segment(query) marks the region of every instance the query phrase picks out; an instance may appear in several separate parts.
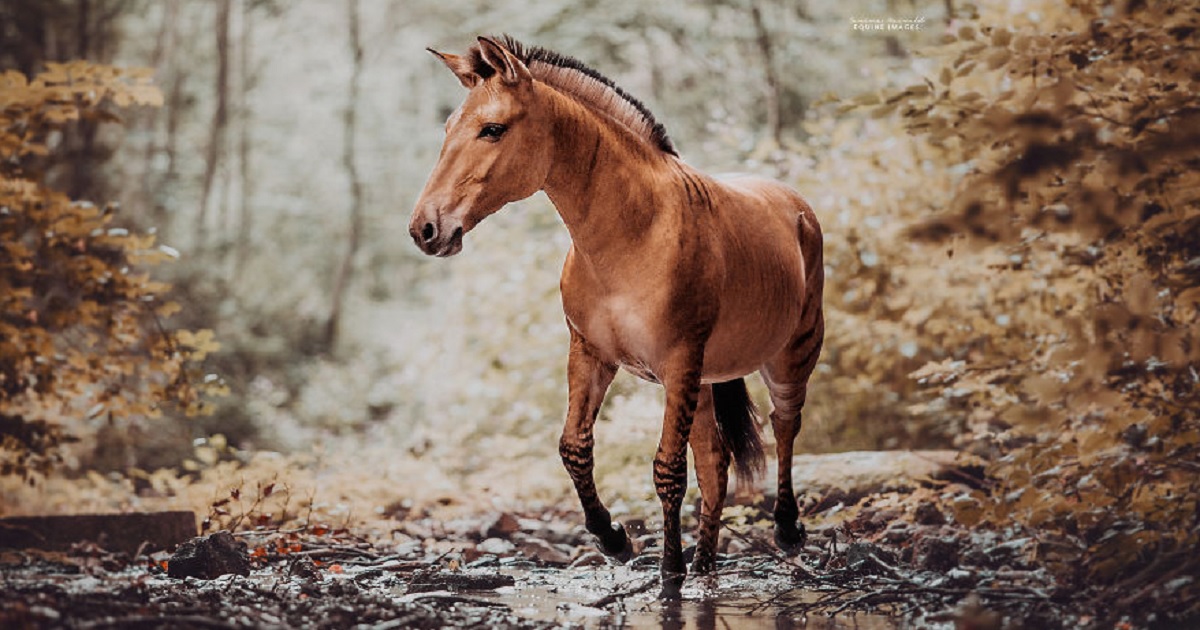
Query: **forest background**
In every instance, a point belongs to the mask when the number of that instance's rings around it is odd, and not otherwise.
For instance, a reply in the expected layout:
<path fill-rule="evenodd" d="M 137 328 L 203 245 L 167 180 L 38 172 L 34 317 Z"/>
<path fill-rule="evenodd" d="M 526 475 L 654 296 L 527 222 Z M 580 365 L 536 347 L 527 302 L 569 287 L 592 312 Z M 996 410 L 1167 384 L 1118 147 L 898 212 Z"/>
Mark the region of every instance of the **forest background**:
<path fill-rule="evenodd" d="M 234 485 L 287 488 L 264 513 L 281 520 L 307 509 L 347 523 L 400 513 L 424 502 L 570 502 L 570 488 L 555 451 L 565 404 L 565 330 L 556 290 L 568 236 L 544 196 L 513 205 L 471 234 L 463 254 L 450 260 L 423 259 L 406 235 L 409 212 L 439 148 L 443 122 L 462 97 L 461 88 L 423 48 L 462 51 L 477 34 L 502 32 L 582 59 L 648 103 L 690 163 L 711 172 L 747 171 L 781 178 L 804 192 L 825 226 L 828 338 L 810 393 L 800 450 L 956 448 L 983 461 L 985 483 L 941 499 L 960 525 L 1036 528 L 1058 570 L 1115 585 L 1195 574 L 1198 524 L 1200 207 L 1197 9 L 1183 2 L 795 2 L 790 0 L 594 2 L 164 0 L 3 0 L 0 4 L 3 195 L 0 216 L 0 437 L 4 439 L 0 514 L 187 506 L 204 513 Z M 618 514 L 655 505 L 648 467 L 662 418 L 659 389 L 622 375 L 612 389 L 598 429 L 598 482 Z M 1196 583 L 1175 580 L 1163 595 L 1196 606 Z"/>

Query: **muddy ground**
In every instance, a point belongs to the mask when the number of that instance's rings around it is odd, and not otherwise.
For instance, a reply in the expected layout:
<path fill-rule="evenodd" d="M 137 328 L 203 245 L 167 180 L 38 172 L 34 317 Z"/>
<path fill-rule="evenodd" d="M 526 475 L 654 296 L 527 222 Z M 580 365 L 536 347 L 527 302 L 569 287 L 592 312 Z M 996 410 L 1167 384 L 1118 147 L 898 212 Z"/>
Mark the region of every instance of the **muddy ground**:
<path fill-rule="evenodd" d="M 687 578 L 681 602 L 658 600 L 658 522 L 625 519 L 638 553 L 622 565 L 597 553 L 575 510 L 537 507 L 526 510 L 446 516 L 422 511 L 401 516 L 386 530 L 355 533 L 312 524 L 290 530 L 264 529 L 237 532 L 229 539 L 247 570 L 210 579 L 170 577 L 171 553 L 112 553 L 86 542 L 65 551 L 11 550 L 0 552 L 0 628 L 277 628 L 590 627 L 740 628 L 761 627 L 854 628 L 940 627 L 953 628 L 1075 627 L 1101 621 L 1090 616 L 1080 598 L 1062 590 L 1050 575 L 1032 562 L 1033 541 L 996 531 L 965 531 L 947 524 L 946 515 L 933 506 L 902 516 L 884 500 L 878 509 L 859 509 L 851 519 L 830 518 L 844 504 L 832 500 L 809 505 L 809 545 L 796 556 L 785 556 L 772 545 L 767 512 L 750 506 L 738 509 L 723 533 L 722 553 L 715 576 Z"/>

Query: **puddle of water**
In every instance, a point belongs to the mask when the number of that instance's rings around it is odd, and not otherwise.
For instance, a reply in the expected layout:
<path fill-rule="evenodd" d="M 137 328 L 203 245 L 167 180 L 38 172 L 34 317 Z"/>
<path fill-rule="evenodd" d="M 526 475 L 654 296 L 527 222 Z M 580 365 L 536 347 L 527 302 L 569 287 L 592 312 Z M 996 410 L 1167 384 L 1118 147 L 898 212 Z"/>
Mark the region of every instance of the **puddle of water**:
<path fill-rule="evenodd" d="M 767 628 L 805 628 L 815 630 L 893 630 L 899 627 L 897 620 L 880 615 L 842 613 L 834 617 L 790 613 L 786 610 L 795 604 L 814 601 L 819 594 L 801 589 L 771 597 L 780 591 L 778 582 L 772 590 L 757 581 L 721 575 L 715 584 L 690 580 L 684 587 L 682 601 L 666 602 L 659 599 L 657 581 L 644 590 L 624 597 L 614 606 L 598 607 L 591 605 L 614 592 L 635 591 L 653 577 L 651 573 L 630 571 L 625 566 L 604 569 L 505 572 L 517 579 L 517 584 L 488 594 L 484 598 L 503 603 L 525 618 L 599 629 L 618 628 L 660 628 L 672 630 L 699 630 Z"/>
<path fill-rule="evenodd" d="M 769 628 L 807 628 L 813 630 L 838 630 L 847 629 L 870 630 L 894 630 L 897 626 L 894 621 L 882 616 L 857 614 L 853 615 L 845 614 L 834 617 L 789 614 L 776 605 L 755 609 L 753 601 L 730 601 L 714 599 L 701 599 L 649 604 L 642 610 L 635 609 L 623 615 L 613 615 L 604 625 L 609 627 L 646 628 L 662 628 L 666 630 L 707 630 L 726 629 L 733 630 Z"/>

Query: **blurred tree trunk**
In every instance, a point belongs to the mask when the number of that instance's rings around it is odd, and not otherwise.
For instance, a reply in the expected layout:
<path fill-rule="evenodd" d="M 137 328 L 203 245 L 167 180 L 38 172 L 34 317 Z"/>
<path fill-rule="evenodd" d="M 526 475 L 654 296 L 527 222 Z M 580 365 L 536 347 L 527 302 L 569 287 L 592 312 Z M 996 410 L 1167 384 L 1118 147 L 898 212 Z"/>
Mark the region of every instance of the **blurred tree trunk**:
<path fill-rule="evenodd" d="M 73 199 L 90 198 L 98 198 L 92 195 L 92 172 L 90 160 L 95 151 L 95 137 L 98 126 L 94 120 L 81 119 L 75 127 L 77 144 L 72 150 L 71 173 L 71 181 L 68 193 Z M 80 0 L 77 5 L 75 41 L 78 47 L 76 57 L 83 59 L 89 59 L 91 39 L 91 0 Z"/>
<path fill-rule="evenodd" d="M 770 32 L 765 23 L 758 1 L 753 1 L 751 5 L 751 15 L 754 27 L 756 42 L 765 69 L 765 102 L 767 125 L 770 136 L 776 148 L 782 146 L 783 125 L 781 111 L 781 89 L 776 67 L 775 51 Z"/>
<path fill-rule="evenodd" d="M 253 186 L 250 143 L 250 137 L 253 124 L 253 113 L 249 98 L 254 79 L 251 66 L 251 48 L 253 37 L 253 14 L 250 0 L 241 0 L 241 25 L 239 59 L 239 69 L 240 75 L 239 98 L 240 121 L 238 143 L 238 155 L 240 186 L 239 217 L 234 256 L 234 277 L 245 265 L 251 240 L 252 220 L 251 201 Z"/>
<path fill-rule="evenodd" d="M 102 63 L 110 63 L 117 39 L 116 21 L 130 3 L 125 0 L 78 0 L 75 7 L 74 28 L 70 38 L 74 40 L 75 47 L 72 51 L 69 46 L 61 46 L 46 58 L 64 61 L 70 58 L 85 59 Z M 77 199 L 109 199 L 111 195 L 103 179 L 99 175 L 97 166 L 107 162 L 109 150 L 97 142 L 99 120 L 83 118 L 66 135 L 64 141 L 69 158 L 69 177 L 67 189 L 70 196 Z M 65 34 L 51 31 L 51 35 L 64 38 Z M 46 43 L 54 43 L 52 39 Z"/>
<path fill-rule="evenodd" d="M 215 27 L 218 64 L 215 88 L 216 106 L 213 117 L 210 140 L 207 148 L 205 169 L 202 184 L 201 202 L 196 221 L 196 232 L 197 246 L 202 247 L 205 239 L 207 211 L 209 205 L 218 164 L 223 154 L 228 116 L 229 35 L 230 25 L 231 0 L 217 0 L 218 7 Z"/>
<path fill-rule="evenodd" d="M 56 54 L 56 42 L 64 39 L 59 31 L 63 29 L 64 16 L 71 15 L 71 8 L 66 0 L 0 0 L 0 24 L 6 27 L 0 29 L 0 70 L 14 69 L 29 77 L 41 70 L 45 59 L 59 60 L 63 58 Z"/>
<path fill-rule="evenodd" d="M 31 76 L 45 69 L 45 63 L 82 59 L 103 63 L 110 63 L 120 41 L 117 23 L 132 5 L 131 0 L 0 0 L 0 69 L 14 69 Z M 55 150 L 65 159 L 46 176 L 51 187 L 64 190 L 73 198 L 83 198 L 107 201 L 113 197 L 101 170 L 108 161 L 112 148 L 98 138 L 99 122 L 94 118 L 85 118 L 63 129 L 62 139 Z"/>
<path fill-rule="evenodd" d="M 165 109 L 167 114 L 164 147 L 166 158 L 166 171 L 164 175 L 164 185 L 169 189 L 178 178 L 178 142 L 180 125 L 184 110 L 184 86 L 186 73 L 181 71 L 177 63 L 172 62 L 172 71 L 168 74 L 171 78 Z M 166 206 L 157 209 L 165 220 Z"/>
<path fill-rule="evenodd" d="M 151 212 L 150 217 L 155 227 L 162 231 L 165 227 L 165 205 L 159 202 L 158 197 L 159 188 L 151 180 L 155 171 L 154 163 L 164 146 L 159 144 L 157 130 L 161 108 L 154 107 L 145 112 L 143 126 L 149 131 L 143 158 L 143 170 L 138 181 L 138 189 L 135 199 L 145 208 Z M 168 0 L 163 9 L 163 17 L 157 34 L 150 64 L 159 80 L 166 76 L 174 76 L 174 72 L 168 72 L 168 67 L 174 67 L 175 49 L 178 38 L 178 30 L 180 0 Z M 172 109 L 177 105 L 173 102 L 169 105 Z"/>
<path fill-rule="evenodd" d="M 356 149 L 357 109 L 364 55 L 360 34 L 359 0 L 347 0 L 349 31 L 349 42 L 353 63 L 348 92 L 348 101 L 344 116 L 344 138 L 343 165 L 346 171 L 351 194 L 350 205 L 350 222 L 347 246 L 334 281 L 331 307 L 324 332 L 323 345 L 325 352 L 332 352 L 336 343 L 347 290 L 352 278 L 355 258 L 360 246 L 363 223 L 362 211 L 363 189 L 355 158 Z"/>

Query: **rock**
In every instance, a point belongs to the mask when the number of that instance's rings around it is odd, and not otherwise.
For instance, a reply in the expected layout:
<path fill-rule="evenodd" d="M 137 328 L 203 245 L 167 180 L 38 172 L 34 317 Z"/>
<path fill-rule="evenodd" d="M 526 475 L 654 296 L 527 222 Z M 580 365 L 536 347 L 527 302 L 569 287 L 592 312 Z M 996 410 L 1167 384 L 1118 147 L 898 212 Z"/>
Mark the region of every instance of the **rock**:
<path fill-rule="evenodd" d="M 497 538 L 506 539 L 510 537 L 521 529 L 517 517 L 509 513 L 501 513 L 495 519 L 488 522 L 481 528 L 484 539 Z"/>
<path fill-rule="evenodd" d="M 729 536 L 725 536 L 721 538 L 721 543 L 724 548 L 722 553 L 729 554 L 738 554 L 745 553 L 753 549 L 752 545 L 748 542 L 742 539 Z"/>
<path fill-rule="evenodd" d="M 320 574 L 318 569 L 312 559 L 306 556 L 301 556 L 291 560 L 288 566 L 288 574 L 306 580 L 320 579 Z"/>
<path fill-rule="evenodd" d="M 517 550 L 528 558 L 535 559 L 542 563 L 556 565 L 567 565 L 572 560 L 568 554 L 542 539 L 527 537 L 517 543 Z"/>
<path fill-rule="evenodd" d="M 587 566 L 603 566 L 608 563 L 606 558 L 602 553 L 595 551 L 587 551 L 575 559 L 570 565 L 573 568 Z"/>
<path fill-rule="evenodd" d="M 880 574 L 889 575 L 896 573 L 892 566 L 894 560 L 886 550 L 874 544 L 866 542 L 856 542 L 849 545 L 846 552 L 846 562 L 849 569 L 857 573 L 872 575 Z"/>
<path fill-rule="evenodd" d="M 959 541 L 953 538 L 941 538 L 933 536 L 928 536 L 918 539 L 913 548 L 913 562 L 918 568 L 931 571 L 945 572 L 958 566 Z"/>
<path fill-rule="evenodd" d="M 914 527 L 909 523 L 902 520 L 896 520 L 888 524 L 882 535 L 882 539 L 888 543 L 897 544 L 905 542 L 912 538 Z"/>
<path fill-rule="evenodd" d="M 910 489 L 926 478 L 946 478 L 950 471 L 980 464 L 979 458 L 952 450 L 930 450 L 926 451 L 866 451 L 797 455 L 793 460 L 793 476 L 795 489 L 816 496 L 845 494 L 853 498 L 881 492 Z M 773 498 L 776 490 L 774 484 L 766 484 L 764 497 Z M 775 465 L 769 461 L 765 479 L 775 479 Z M 731 492 L 730 496 L 739 502 L 738 496 Z"/>
<path fill-rule="evenodd" d="M 414 573 L 408 586 L 407 593 L 416 593 L 446 590 L 457 592 L 491 590 L 515 584 L 515 579 L 511 576 L 493 572 L 485 573 L 472 573 L 443 571 L 435 567 Z"/>
<path fill-rule="evenodd" d="M 194 538 L 181 544 L 168 562 L 168 576 L 176 578 L 194 577 L 200 579 L 210 580 L 226 574 L 233 574 L 248 576 L 250 572 L 249 557 L 243 545 L 238 543 L 228 531 L 221 531 L 208 536 Z"/>
<path fill-rule="evenodd" d="M 511 553 L 515 549 L 515 545 L 509 541 L 498 538 L 489 538 L 477 544 L 476 550 L 482 553 L 498 555 L 503 555 Z"/>
<path fill-rule="evenodd" d="M 919 504 L 914 513 L 914 519 L 918 524 L 925 525 L 941 525 L 945 524 L 946 520 L 945 516 L 935 503 L 927 501 Z"/>
<path fill-rule="evenodd" d="M 195 514 L 190 511 L 168 511 L 162 512 L 119 514 L 97 514 L 9 517 L 0 519 L 0 546 L 20 549 L 31 548 L 66 551 L 75 543 L 90 541 L 107 550 L 134 553 L 141 549 L 148 551 L 164 550 L 197 535 Z"/>
<path fill-rule="evenodd" d="M 637 570 L 655 568 L 661 564 L 661 554 L 654 552 L 644 552 L 631 560 L 627 565 L 630 569 Z"/>

